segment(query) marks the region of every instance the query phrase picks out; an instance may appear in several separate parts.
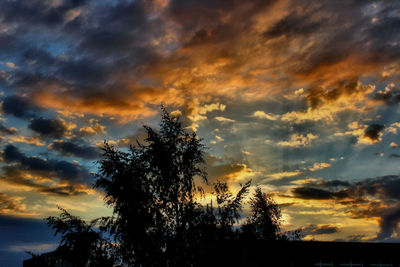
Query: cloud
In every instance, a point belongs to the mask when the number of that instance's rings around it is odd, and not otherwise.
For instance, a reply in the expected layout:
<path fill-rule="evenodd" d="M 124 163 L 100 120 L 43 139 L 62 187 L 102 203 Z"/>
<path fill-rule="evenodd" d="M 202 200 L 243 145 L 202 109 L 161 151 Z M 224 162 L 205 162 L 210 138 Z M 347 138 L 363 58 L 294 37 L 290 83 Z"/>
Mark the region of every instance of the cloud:
<path fill-rule="evenodd" d="M 82 127 L 79 130 L 79 134 L 82 136 L 88 136 L 95 135 L 100 133 L 104 133 L 106 129 L 106 127 L 98 123 L 98 121 L 93 119 L 90 119 L 89 121 L 90 125 Z"/>
<path fill-rule="evenodd" d="M 49 145 L 49 149 L 57 151 L 60 155 L 62 155 L 70 157 L 78 157 L 86 159 L 92 159 L 99 158 L 101 153 L 99 152 L 101 152 L 97 147 L 87 146 L 83 144 L 80 144 L 76 142 L 70 141 L 57 140 L 55 141 Z"/>
<path fill-rule="evenodd" d="M 304 186 L 297 187 L 292 189 L 293 197 L 309 200 L 332 201 L 345 206 L 348 212 L 352 214 L 355 218 L 377 218 L 380 227 L 380 231 L 377 235 L 376 240 L 383 240 L 399 236 L 400 230 L 399 226 L 400 220 L 400 207 L 398 203 L 400 194 L 400 177 L 396 175 L 388 175 L 379 177 L 366 179 L 356 182 L 352 182 L 333 180 L 329 181 L 317 181 L 309 183 Z"/>
<path fill-rule="evenodd" d="M 303 147 L 307 146 L 311 144 L 312 140 L 316 139 L 319 137 L 316 135 L 311 134 L 313 133 L 309 133 L 305 135 L 299 134 L 293 134 L 290 136 L 290 140 L 286 141 L 282 141 L 278 142 L 278 145 L 281 146 L 295 147 L 299 147 L 303 146 Z"/>
<path fill-rule="evenodd" d="M 339 229 L 337 226 L 328 224 L 321 224 L 319 225 L 311 224 L 301 229 L 303 234 L 307 236 L 308 235 L 327 235 L 336 233 L 340 230 Z"/>
<path fill-rule="evenodd" d="M 16 128 L 12 127 L 13 128 L 8 128 L 8 127 L 1 123 L 0 124 L 0 133 L 4 135 L 12 135 L 18 132 L 18 130 Z"/>
<path fill-rule="evenodd" d="M 23 197 L 15 196 L 10 196 L 4 193 L 0 193 L 0 214 L 5 215 L 12 215 L 23 214 L 26 210 L 26 206 L 22 203 Z"/>
<path fill-rule="evenodd" d="M 6 64 L 9 68 L 14 69 L 18 67 L 12 62 L 7 62 Z"/>
<path fill-rule="evenodd" d="M 63 18 L 65 13 L 69 12 L 72 9 L 80 6 L 86 1 L 79 0 L 77 1 L 73 0 L 69 0 L 56 3 L 44 1 L 34 0 L 30 2 L 8 2 L 2 3 L 1 7 L 4 11 L 4 21 L 9 22 L 15 22 L 26 23 L 27 25 L 42 24 L 51 26 L 55 27 L 56 26 L 64 23 Z M 29 19 L 24 19 L 25 16 L 30 15 Z"/>
<path fill-rule="evenodd" d="M 397 148 L 400 146 L 394 142 L 391 142 L 390 145 L 391 148 Z"/>
<path fill-rule="evenodd" d="M 350 98 L 364 102 L 360 95 L 366 95 L 369 89 L 359 84 L 360 77 L 377 71 L 397 61 L 398 56 L 394 47 L 390 45 L 397 38 L 393 35 L 385 37 L 383 41 L 372 34 L 377 26 L 393 28 L 393 22 L 385 8 L 379 9 L 381 19 L 377 25 L 371 25 L 369 16 L 361 12 L 368 3 L 323 3 L 319 5 L 306 1 L 309 9 L 302 8 L 305 3 L 274 1 L 229 2 L 218 4 L 172 1 L 162 5 L 146 1 L 120 2 L 114 5 L 106 3 L 100 5 L 73 4 L 67 1 L 55 6 L 35 0 L 32 4 L 10 2 L 2 3 L 0 7 L 6 15 L 4 21 L 19 30 L 9 31 L 1 48 L 15 57 L 15 62 L 20 68 L 13 75 L 12 82 L 5 82 L 14 89 L 25 88 L 33 102 L 43 107 L 78 112 L 117 117 L 123 122 L 155 115 L 154 105 L 161 103 L 182 107 L 194 99 L 198 99 L 199 106 L 221 104 L 220 98 L 244 101 L 281 94 L 279 88 L 302 87 L 311 111 L 293 113 L 285 119 L 295 116 L 311 119 L 319 117 L 313 109 L 332 106 L 331 112 L 325 111 L 321 117 L 333 116 L 337 111 L 352 107 Z M 28 37 L 44 39 L 53 46 L 34 47 L 20 32 L 26 32 Z M 57 29 L 58 36 L 62 36 L 65 41 L 61 45 L 59 39 L 46 33 L 53 29 Z M 398 5 L 391 3 L 384 3 L 392 9 Z M 24 14 L 32 14 L 28 20 L 22 19 Z M 336 13 L 343 14 L 339 22 Z M 385 56 L 380 56 L 379 51 L 385 51 Z M 51 47 L 58 47 L 55 54 Z M 24 67 L 28 64 L 36 68 Z M 210 104 L 210 99 L 217 100 Z"/>
<path fill-rule="evenodd" d="M 288 171 L 283 172 L 267 174 L 266 176 L 269 178 L 275 179 L 279 179 L 287 177 L 291 177 L 296 176 L 301 174 L 301 172 L 297 170 L 296 171 L 286 172 Z"/>
<path fill-rule="evenodd" d="M 382 133 L 385 127 L 384 125 L 376 124 L 371 124 L 366 128 L 363 136 L 359 139 L 359 143 L 375 143 L 381 141 Z"/>
<path fill-rule="evenodd" d="M 348 129 L 350 130 L 343 132 L 338 132 L 333 135 L 338 136 L 352 135 L 355 136 L 359 138 L 362 137 L 367 127 L 366 125 L 361 125 L 357 122 L 355 121 L 348 124 Z"/>
<path fill-rule="evenodd" d="M 368 95 L 374 91 L 375 86 L 371 85 L 364 85 L 360 82 L 352 81 L 337 81 L 334 85 L 323 87 L 311 87 L 304 93 L 306 102 L 308 106 L 307 110 L 295 111 L 291 111 L 284 114 L 280 117 L 284 121 L 293 121 L 299 123 L 307 121 L 322 121 L 324 120 L 333 121 L 336 117 L 340 112 L 353 111 L 361 113 L 369 108 L 373 108 L 376 104 L 368 98 Z"/>
<path fill-rule="evenodd" d="M 215 117 L 215 121 L 216 120 L 223 123 L 231 123 L 235 122 L 235 120 L 228 118 L 220 116 L 216 116 L 218 117 Z"/>
<path fill-rule="evenodd" d="M 350 161 L 338 161 L 337 167 L 324 170 L 331 177 L 359 177 L 365 169 L 361 162 L 351 160 L 365 159 L 395 140 L 382 140 L 387 137 L 394 138 L 399 128 L 391 125 L 400 98 L 396 83 L 400 79 L 398 18 L 396 12 L 400 6 L 397 1 L 314 1 L 310 0 L 298 1 L 209 1 L 181 0 L 159 1 L 49 1 L 33 0 L 29 1 L 0 1 L 0 49 L 4 56 L 0 76 L 0 85 L 7 93 L 3 98 L 3 114 L 9 126 L 18 128 L 24 136 L 27 122 L 34 133 L 32 138 L 13 135 L 2 140 L 35 144 L 38 137 L 41 144 L 55 143 L 54 138 L 77 145 L 75 138 L 83 137 L 98 142 L 107 129 L 113 142 L 125 147 L 130 143 L 135 144 L 136 137 L 127 132 L 143 122 L 152 124 L 160 103 L 174 110 L 182 108 L 182 116 L 208 140 L 217 142 L 216 135 L 224 140 L 224 145 L 237 144 L 239 151 L 249 151 L 248 161 L 224 159 L 213 163 L 215 177 L 234 180 L 239 176 L 254 174 L 258 170 L 272 170 L 279 166 L 286 170 L 301 170 L 300 160 L 322 165 L 302 166 L 315 170 L 325 167 L 322 163 L 331 157 L 345 156 Z M 334 201 L 350 201 L 359 199 L 339 197 L 338 192 L 360 193 L 365 198 L 372 197 L 355 184 L 332 187 L 309 181 L 309 187 L 330 192 Z M 30 173 L 54 177 L 57 172 L 51 166 L 42 172 L 27 164 L 36 157 L 25 155 L 17 160 L 7 163 Z M 376 172 L 389 172 L 395 162 L 386 158 L 373 158 L 383 164 Z M 78 125 L 74 131 L 54 113 L 67 115 L 67 111 L 81 116 L 63 117 Z M 54 153 L 50 153 L 50 159 L 36 158 L 41 164 L 54 166 Z M 388 126 L 383 130 L 367 128 L 374 121 Z M 373 147 L 352 147 L 356 139 L 360 143 L 377 144 Z M 83 124 L 93 116 L 101 121 Z M 5 62 L 11 62 L 19 68 L 9 69 Z M 216 122 L 222 132 L 213 134 Z M 67 153 L 76 153 L 76 146 L 72 145 Z M 235 122 L 235 129 L 221 127 Z M 259 140 L 271 140 L 267 147 Z M 222 146 L 214 146 L 217 152 L 222 153 Z M 13 120 L 12 116 L 33 121 Z M 65 153 L 64 143 L 57 148 Z M 67 182 L 51 186 L 69 186 Z M 290 153 L 291 148 L 297 147 L 297 153 Z M 135 120 L 134 125 L 121 125 Z M 249 116 L 256 116 L 249 123 Z M 358 125 L 349 126 L 352 121 Z M 266 125 L 262 120 L 270 120 Z"/>
<path fill-rule="evenodd" d="M 218 143 L 222 142 L 225 140 L 223 138 L 217 135 L 215 136 L 215 140 L 212 140 L 211 139 L 210 144 L 214 145 Z"/>
<path fill-rule="evenodd" d="M 383 132 L 385 128 L 385 126 L 380 124 L 362 125 L 357 122 L 353 122 L 349 124 L 348 125 L 349 130 L 344 132 L 338 132 L 333 135 L 338 136 L 352 135 L 358 138 L 357 144 L 374 144 L 381 141 L 382 139 Z"/>
<path fill-rule="evenodd" d="M 61 160 L 51 159 L 46 160 L 38 157 L 27 156 L 21 152 L 18 148 L 12 145 L 7 145 L 4 150 L 3 154 L 3 158 L 6 163 L 14 163 L 13 168 L 27 171 L 39 174 L 43 174 L 48 177 L 52 177 L 57 178 L 70 184 L 89 183 L 92 178 L 90 174 L 87 169 L 80 165 Z"/>
<path fill-rule="evenodd" d="M 400 190 L 400 177 L 392 175 L 365 179 L 358 182 L 351 183 L 346 181 L 334 180 L 322 181 L 311 183 L 305 186 L 295 188 L 293 191 L 296 197 L 308 199 L 329 199 L 350 197 L 351 198 L 359 198 L 365 196 L 375 196 L 384 199 L 400 199 L 398 193 Z"/>
<path fill-rule="evenodd" d="M 306 99 L 310 107 L 314 109 L 319 107 L 333 102 L 344 101 L 348 101 L 352 98 L 359 96 L 363 99 L 367 93 L 368 94 L 376 87 L 372 86 L 364 85 L 359 82 L 355 80 L 350 81 L 341 81 L 334 85 L 330 88 L 314 87 L 309 88 L 306 93 Z"/>
<path fill-rule="evenodd" d="M 313 172 L 314 171 L 320 170 L 331 167 L 332 165 L 330 163 L 320 162 L 322 163 L 315 162 L 317 163 L 314 163 L 312 167 L 309 168 L 309 170 Z"/>
<path fill-rule="evenodd" d="M 138 145 L 138 143 L 142 144 L 146 144 L 147 133 L 144 128 L 139 128 L 134 134 L 125 136 L 117 140 L 105 140 L 111 145 L 117 145 L 120 147 L 128 147 L 131 145 Z M 97 143 L 97 146 L 101 147 L 104 145 L 104 141 L 102 141 Z"/>
<path fill-rule="evenodd" d="M 296 198 L 307 199 L 327 200 L 336 198 L 336 194 L 333 192 L 326 190 L 318 188 L 310 187 L 306 186 L 308 187 L 298 187 L 292 190 L 292 192 Z M 339 195 L 341 198 L 345 196 Z"/>
<path fill-rule="evenodd" d="M 280 116 L 279 115 L 275 115 L 267 114 L 263 111 L 255 111 L 252 116 L 260 119 L 264 119 L 273 120 L 273 121 L 279 119 Z"/>
<path fill-rule="evenodd" d="M 206 164 L 207 168 L 206 170 L 208 174 L 208 179 L 211 184 L 217 180 L 231 182 L 241 182 L 246 181 L 250 179 L 257 174 L 256 172 L 248 167 L 245 163 L 233 162 L 225 160 L 210 155 L 206 157 Z"/>
<path fill-rule="evenodd" d="M 396 122 L 392 123 L 388 128 L 387 126 L 386 131 L 393 134 L 397 134 L 397 131 L 399 127 L 400 129 L 400 124 L 399 122 Z"/>
<path fill-rule="evenodd" d="M 10 96 L 6 96 L 3 100 L 2 107 L 2 111 L 6 114 L 12 115 L 18 118 L 29 118 L 34 117 L 36 112 L 40 110 L 39 107 L 38 107 L 34 104 L 26 97 L 16 95 L 12 95 Z"/>
<path fill-rule="evenodd" d="M 4 173 L 4 177 L 0 178 L 3 181 L 8 184 L 17 186 L 19 190 L 28 191 L 34 191 L 45 194 L 64 197 L 84 195 L 91 193 L 93 190 L 89 187 L 85 185 L 79 184 L 67 184 L 63 181 L 59 182 L 53 179 L 52 174 L 41 173 L 37 176 L 31 174 L 36 172 L 34 171 L 22 171 L 14 166 L 8 166 L 3 168 Z"/>
<path fill-rule="evenodd" d="M 35 253 L 42 253 L 48 251 L 54 250 L 58 247 L 58 243 L 43 243 L 31 242 L 33 243 L 14 244 L 10 246 L 9 245 L 9 250 L 15 252 L 24 252 L 29 251 Z"/>
<path fill-rule="evenodd" d="M 49 174 L 44 173 L 40 173 L 39 176 L 33 175 L 34 171 L 22 171 L 14 166 L 8 166 L 3 168 L 4 173 L 4 177 L 0 178 L 1 180 L 10 185 L 16 185 L 19 190 L 28 191 L 33 191 L 49 195 L 65 197 L 73 196 L 77 196 L 89 194 L 93 192 L 93 189 L 92 189 L 86 185 L 80 184 L 66 184 L 65 181 L 57 181 Z M 48 177 L 45 175 L 50 175 Z"/>
<path fill-rule="evenodd" d="M 226 109 L 226 105 L 219 103 L 214 103 L 206 104 L 202 106 L 199 104 L 199 100 L 195 99 L 196 100 L 189 101 L 186 105 L 184 112 L 191 121 L 197 122 L 203 120 L 204 120 L 208 117 L 204 116 L 208 113 L 215 111 L 223 111 Z"/>
<path fill-rule="evenodd" d="M 63 137 L 67 130 L 67 125 L 60 120 L 56 119 L 49 119 L 41 117 L 42 118 L 37 118 L 31 119 L 28 128 L 37 133 L 42 137 L 45 138 L 49 137 L 54 138 L 59 138 Z"/>
<path fill-rule="evenodd" d="M 9 138 L 8 136 L 9 143 L 22 143 L 31 145 L 36 146 L 44 146 L 44 145 L 43 141 L 42 143 L 39 137 L 34 137 L 16 136 L 10 136 Z"/>
<path fill-rule="evenodd" d="M 381 229 L 377 236 L 378 241 L 379 240 L 384 240 L 388 238 L 392 237 L 393 233 L 397 233 L 398 238 L 399 236 L 398 232 L 399 234 L 400 213 L 400 209 L 395 209 L 389 213 L 382 216 L 379 223 L 380 229 Z"/>
<path fill-rule="evenodd" d="M 397 104 L 400 102 L 400 92 L 397 90 L 392 90 L 392 88 L 388 87 L 386 87 L 384 91 L 378 91 L 373 97 L 373 98 L 375 101 L 384 103 L 389 106 Z"/>

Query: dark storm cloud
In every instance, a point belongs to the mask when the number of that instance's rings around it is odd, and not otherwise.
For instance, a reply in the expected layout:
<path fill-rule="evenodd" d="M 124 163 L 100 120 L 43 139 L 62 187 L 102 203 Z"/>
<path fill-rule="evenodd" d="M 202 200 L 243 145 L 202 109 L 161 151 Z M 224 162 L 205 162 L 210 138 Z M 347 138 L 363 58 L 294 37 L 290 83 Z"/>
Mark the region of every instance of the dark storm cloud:
<path fill-rule="evenodd" d="M 307 199 L 327 200 L 330 199 L 339 199 L 344 198 L 348 195 L 343 191 L 336 192 L 332 192 L 327 190 L 318 188 L 310 187 L 306 186 L 308 187 L 299 187 L 292 190 L 292 192 L 296 198 Z"/>
<path fill-rule="evenodd" d="M 378 241 L 379 240 L 383 240 L 391 237 L 393 233 L 399 230 L 400 214 L 400 208 L 388 212 L 387 214 L 382 215 L 381 219 L 379 224 L 381 229 L 377 236 Z"/>
<path fill-rule="evenodd" d="M 71 141 L 56 141 L 51 144 L 50 144 L 49 148 L 56 151 L 61 155 L 72 157 L 78 157 L 86 159 L 94 159 L 99 157 L 101 153 L 100 149 L 96 147 L 88 146 L 81 142 L 80 143 Z"/>
<path fill-rule="evenodd" d="M 71 196 L 82 195 L 86 194 L 86 192 L 78 191 L 74 186 L 70 185 L 69 186 L 51 187 L 41 189 L 40 192 L 58 195 L 61 196 Z"/>
<path fill-rule="evenodd" d="M 47 137 L 60 138 L 66 133 L 67 129 L 64 123 L 61 121 L 57 119 L 48 119 L 44 118 L 40 117 L 42 118 L 37 118 L 31 119 L 28 128 L 37 133 L 42 137 Z"/>
<path fill-rule="evenodd" d="M 316 225 L 312 224 L 308 226 L 303 228 L 302 229 L 302 233 L 305 235 L 324 235 L 337 233 L 339 230 L 339 228 L 333 225 Z"/>
<path fill-rule="evenodd" d="M 42 105 L 42 92 L 48 92 L 56 97 L 58 102 L 73 101 L 78 109 L 93 109 L 95 113 L 100 113 L 98 105 L 106 111 L 112 109 L 114 114 L 119 114 L 118 109 L 125 109 L 131 112 L 142 109 L 143 105 L 140 100 L 132 101 L 128 105 L 126 100 L 128 96 L 132 94 L 131 80 L 136 81 L 135 75 L 126 74 L 130 72 L 137 74 L 136 68 L 151 64 L 158 58 L 157 53 L 151 49 L 149 43 L 153 38 L 157 38 L 164 34 L 159 19 L 153 18 L 149 21 L 148 15 L 145 10 L 147 3 L 140 1 L 123 1 L 110 5 L 105 2 L 92 2 L 87 7 L 85 1 L 64 1 L 59 5 L 49 6 L 47 2 L 39 1 L 15 3 L 0 4 L 0 17 L 3 10 L 9 10 L 8 14 L 19 13 L 13 20 L 11 15 L 7 15 L 6 22 L 14 23 L 18 31 L 12 32 L 4 39 L 8 42 L 0 43 L 14 57 L 13 61 L 21 67 L 12 71 L 12 79 L 4 80 L 5 87 L 28 92 L 34 96 L 30 101 L 35 101 Z M 65 24 L 70 12 L 77 12 L 77 17 Z M 52 35 L 50 31 L 54 31 L 54 26 L 59 26 L 57 34 Z M 50 91 L 55 88 L 63 88 L 63 91 Z M 28 20 L 21 20 L 29 12 Z M 32 42 L 36 37 L 44 41 Z M 53 21 L 47 21 L 51 17 L 58 18 Z"/>
<path fill-rule="evenodd" d="M 81 84 L 82 87 L 86 86 L 86 89 L 90 89 L 88 85 L 98 84 L 106 82 L 109 77 L 109 74 L 113 72 L 110 70 L 108 65 L 101 62 L 97 62 L 97 64 L 93 64 L 93 59 L 85 58 L 77 60 L 66 62 L 63 64 L 58 64 L 59 68 L 58 73 L 62 80 L 73 81 L 78 84 Z"/>
<path fill-rule="evenodd" d="M 331 184 L 331 180 L 306 186 L 295 188 L 292 192 L 295 197 L 303 199 L 328 200 L 334 200 L 343 205 L 348 205 L 351 213 L 357 218 L 363 218 L 378 217 L 379 221 L 380 231 L 375 239 L 379 240 L 383 240 L 391 237 L 393 233 L 399 231 L 400 213 L 400 206 L 397 204 L 400 199 L 400 176 L 396 175 L 389 175 L 385 176 L 365 179 L 358 182 L 348 183 L 344 182 Z M 358 205 L 368 203 L 368 208 L 364 209 Z M 382 203 L 387 204 L 382 206 Z M 378 199 L 378 201 L 373 200 Z"/>
<path fill-rule="evenodd" d="M 381 198 L 400 200 L 400 177 L 396 175 L 388 175 L 386 176 L 378 177 L 376 178 L 366 179 L 362 181 L 355 183 L 352 190 L 357 193 L 361 195 L 367 195 L 378 196 Z"/>
<path fill-rule="evenodd" d="M 366 129 L 364 133 L 364 137 L 366 137 L 370 139 L 372 141 L 378 141 L 380 137 L 381 132 L 383 131 L 385 127 L 384 125 L 376 124 L 370 124 Z"/>
<path fill-rule="evenodd" d="M 111 4 L 107 2 L 64 1 L 59 5 L 51 5 L 47 2 L 36 1 L 11 1 L 0 4 L 5 15 L 5 21 L 17 24 L 18 31 L 12 32 L 5 38 L 4 47 L 15 54 L 16 61 L 30 65 L 13 72 L 13 79 L 7 86 L 14 89 L 24 82 L 34 96 L 33 100 L 52 107 L 52 101 L 43 101 L 50 95 L 58 101 L 57 108 L 72 102 L 74 109 L 100 113 L 99 102 L 103 110 L 114 115 L 119 114 L 116 109 L 124 109 L 138 113 L 149 104 L 152 95 L 163 95 L 164 90 L 157 88 L 162 85 L 168 74 L 167 70 L 191 67 L 197 56 L 208 63 L 218 58 L 229 59 L 229 63 L 220 71 L 231 73 L 250 61 L 269 51 L 274 56 L 287 58 L 287 64 L 278 61 L 280 65 L 287 65 L 283 74 L 290 80 L 292 75 L 316 76 L 310 78 L 311 88 L 320 88 L 317 81 L 328 79 L 329 70 L 325 70 L 324 75 L 319 75 L 319 68 L 346 62 L 353 53 L 358 65 L 393 62 L 397 58 L 394 47 L 389 46 L 399 35 L 395 30 L 396 23 L 387 10 L 396 8 L 397 3 L 383 2 L 377 10 L 377 17 L 385 17 L 374 26 L 364 10 L 371 2 L 366 1 L 327 2 L 317 3 L 310 1 L 293 1 L 284 16 L 264 25 L 265 30 L 259 34 L 252 31 L 260 16 L 268 17 L 279 1 L 189 1 L 173 0 L 161 11 L 153 12 L 157 3 L 146 1 L 121 1 Z M 338 78 L 334 75 L 327 92 L 323 89 L 307 99 L 312 107 L 318 107 L 320 95 L 325 100 L 336 101 L 341 94 L 350 94 L 344 89 L 337 89 Z M 385 49 L 392 57 L 378 57 L 382 41 L 373 34 L 372 28 L 379 25 L 392 27 L 392 36 L 385 43 Z M 39 39 L 43 33 L 53 47 L 31 43 L 32 24 Z M 364 70 L 359 70 L 356 66 L 350 74 L 341 79 L 343 83 L 354 84 Z M 273 42 L 267 45 L 265 52 L 256 48 L 261 41 L 256 38 L 271 38 Z M 304 50 L 288 49 L 297 53 L 285 51 L 289 44 L 310 43 Z M 68 12 L 82 10 L 72 21 L 67 22 Z M 56 26 L 59 32 L 52 40 L 46 32 Z M 149 83 L 155 91 L 149 95 L 142 92 L 143 84 L 147 88 Z M 258 55 L 241 56 L 244 47 L 249 51 L 257 51 Z M 205 83 L 210 79 L 194 78 L 188 83 Z M 62 92 L 48 88 L 49 81 L 53 87 L 63 88 Z M 131 105 L 121 99 L 131 99 Z M 200 48 L 193 54 L 192 47 Z M 37 91 L 43 91 L 49 94 L 41 94 Z M 191 88 L 190 84 L 181 87 Z M 158 98 L 152 102 L 163 101 Z M 328 33 L 319 36 L 320 32 Z M 23 19 L 29 14 L 29 19 Z M 61 55 L 58 50 L 63 50 Z"/>
<path fill-rule="evenodd" d="M 21 152 L 18 148 L 12 145 L 7 145 L 4 150 L 3 155 L 4 161 L 7 163 L 18 163 L 17 168 L 22 170 L 31 171 L 44 174 L 49 177 L 56 177 L 60 179 L 68 182 L 72 184 L 75 183 L 89 183 L 92 177 L 86 168 L 80 165 L 61 160 L 51 159 L 46 160 L 38 157 L 27 156 Z"/>
<path fill-rule="evenodd" d="M 335 89 L 337 82 L 350 83 L 358 82 L 363 75 L 371 74 L 377 78 L 381 78 L 380 70 L 385 66 L 395 62 L 400 58 L 400 50 L 392 44 L 399 42 L 400 34 L 398 27 L 398 17 L 393 11 L 399 9 L 399 3 L 395 1 L 348 1 L 344 2 L 340 1 L 317 2 L 309 1 L 291 1 L 293 12 L 279 20 L 265 31 L 264 35 L 268 38 L 273 40 L 274 54 L 278 58 L 282 57 L 289 59 L 283 62 L 291 76 L 308 81 L 308 85 L 306 89 L 307 99 L 310 106 L 316 109 L 324 100 L 334 102 L 342 95 L 348 96 L 354 93 L 350 90 Z M 300 51 L 296 49 L 295 54 L 291 50 L 298 42 L 310 45 Z M 398 95 L 390 99 L 389 101 L 398 103 Z"/>
<path fill-rule="evenodd" d="M 17 129 L 13 128 L 9 128 L 3 124 L 1 122 L 0 125 L 0 133 L 4 135 L 12 135 L 16 133 L 17 131 Z"/>
<path fill-rule="evenodd" d="M 80 44 L 79 48 L 89 53 L 118 56 L 122 53 L 129 56 L 131 47 L 139 45 L 142 40 L 147 37 L 146 30 L 150 28 L 150 24 L 146 24 L 147 19 L 142 1 L 124 2 L 122 1 L 111 7 L 107 6 L 97 11 L 102 13 L 102 19 L 97 27 L 90 28 L 86 33 L 84 38 Z"/>
<path fill-rule="evenodd" d="M 323 181 L 317 184 L 320 186 L 329 187 L 337 187 L 341 186 L 343 187 L 347 187 L 351 185 L 352 184 L 346 181 L 338 180 L 326 180 L 328 181 Z"/>
<path fill-rule="evenodd" d="M 334 180 L 315 183 L 311 183 L 310 185 L 294 188 L 292 192 L 295 197 L 305 199 L 340 199 L 347 198 L 360 199 L 366 196 L 371 196 L 378 197 L 382 199 L 387 199 L 400 200 L 400 177 L 396 175 L 381 176 L 383 177 L 370 178 L 357 182 L 350 183 L 350 182 Z"/>
<path fill-rule="evenodd" d="M 371 35 L 381 39 L 384 43 L 393 40 L 393 38 L 399 37 L 400 31 L 400 18 L 396 16 L 390 15 L 391 11 L 386 9 L 384 9 L 381 13 L 387 15 L 380 20 L 379 20 L 371 27 L 369 31 Z"/>
<path fill-rule="evenodd" d="M 30 118 L 35 116 L 35 112 L 39 111 L 41 109 L 35 105 L 26 97 L 24 97 L 16 95 L 10 95 L 12 96 L 8 96 L 3 99 L 2 107 L 2 111 L 6 114 L 8 115 L 12 115 L 18 118 Z"/>

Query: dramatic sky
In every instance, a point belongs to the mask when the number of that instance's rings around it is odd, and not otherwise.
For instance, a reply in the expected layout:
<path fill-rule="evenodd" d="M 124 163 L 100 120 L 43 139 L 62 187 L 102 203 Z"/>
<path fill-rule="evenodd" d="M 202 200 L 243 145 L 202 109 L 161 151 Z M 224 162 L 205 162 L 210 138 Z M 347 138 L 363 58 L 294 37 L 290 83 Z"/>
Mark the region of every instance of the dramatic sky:
<path fill-rule="evenodd" d="M 249 179 L 272 195 L 282 208 L 285 230 L 302 227 L 307 239 L 323 240 L 400 241 L 400 88 L 400 2 L 395 0 L 320 0 L 152 0 L 5 0 L 0 2 L 0 88 L 1 94 L 0 141 L 0 265 L 10 266 L 25 257 L 24 250 L 38 252 L 53 249 L 58 242 L 40 219 L 57 213 L 57 204 L 86 219 L 110 214 L 110 210 L 103 205 L 103 195 L 92 187 L 100 147 L 105 139 L 123 149 L 138 139 L 143 139 L 142 125 L 157 126 L 161 104 L 182 117 L 189 130 L 196 130 L 208 148 L 206 156 L 210 183 L 217 179 L 229 182 L 233 190 Z"/>

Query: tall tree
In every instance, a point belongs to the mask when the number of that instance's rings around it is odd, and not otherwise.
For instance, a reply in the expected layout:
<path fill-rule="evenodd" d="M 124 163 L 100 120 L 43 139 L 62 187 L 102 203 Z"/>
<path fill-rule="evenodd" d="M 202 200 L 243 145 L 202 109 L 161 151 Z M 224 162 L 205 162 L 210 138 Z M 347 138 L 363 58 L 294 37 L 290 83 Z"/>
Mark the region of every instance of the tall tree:
<path fill-rule="evenodd" d="M 171 261 L 178 260 L 180 254 L 184 259 L 188 235 L 197 223 L 200 207 L 194 200 L 195 195 L 200 189 L 195 185 L 194 178 L 199 177 L 207 182 L 204 166 L 204 147 L 195 133 L 186 131 L 178 118 L 170 115 L 164 108 L 159 130 L 144 126 L 147 136 L 145 143 L 130 147 L 129 152 L 123 152 L 105 143 L 103 157 L 100 161 L 100 168 L 97 176 L 96 187 L 105 191 L 107 204 L 114 208 L 114 217 L 109 219 L 109 229 L 121 246 L 120 251 L 124 261 L 132 264 L 138 262 L 144 265 L 163 265 Z M 182 251 L 176 254 L 178 248 Z"/>
<path fill-rule="evenodd" d="M 179 118 L 171 115 L 163 107 L 161 120 L 158 130 L 144 125 L 147 137 L 143 142 L 131 147 L 126 151 L 122 151 L 106 142 L 103 148 L 103 155 L 99 162 L 99 168 L 96 178 L 95 187 L 105 192 L 105 202 L 113 209 L 113 216 L 100 218 L 89 224 L 63 210 L 60 217 L 47 217 L 48 224 L 63 236 L 59 250 L 67 248 L 66 252 L 76 253 L 77 266 L 97 266 L 96 262 L 109 262 L 118 258 L 130 266 L 189 266 L 202 265 L 207 255 L 214 255 L 214 248 L 218 248 L 218 244 L 239 240 L 244 237 L 254 240 L 277 240 L 287 236 L 280 233 L 280 223 L 281 215 L 279 206 L 258 187 L 250 200 L 251 212 L 242 228 L 236 226 L 242 214 L 241 210 L 244 199 L 249 190 L 250 181 L 242 185 L 237 194 L 232 194 L 226 182 L 217 182 L 213 184 L 216 201 L 204 206 L 198 202 L 198 197 L 204 195 L 203 189 L 195 184 L 196 180 L 201 179 L 208 184 L 204 163 L 205 148 L 196 134 L 185 129 Z M 114 239 L 113 244 L 103 237 L 108 236 Z M 97 230 L 93 227 L 101 225 Z"/>

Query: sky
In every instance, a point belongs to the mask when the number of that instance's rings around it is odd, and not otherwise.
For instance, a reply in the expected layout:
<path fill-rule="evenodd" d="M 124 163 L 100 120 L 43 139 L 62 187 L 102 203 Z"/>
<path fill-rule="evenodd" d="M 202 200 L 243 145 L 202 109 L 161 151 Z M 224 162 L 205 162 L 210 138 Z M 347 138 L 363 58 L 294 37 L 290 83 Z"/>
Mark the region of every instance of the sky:
<path fill-rule="evenodd" d="M 111 214 L 112 210 L 104 205 L 102 193 L 92 187 L 103 140 L 123 149 L 144 138 L 143 125 L 155 127 L 159 121 L 161 103 L 174 115 L 179 115 L 189 131 L 196 131 L 208 148 L 205 155 L 210 184 L 216 180 L 227 181 L 234 192 L 242 182 L 252 179 L 252 188 L 259 186 L 280 204 L 283 215 L 283 229 L 288 230 L 302 228 L 306 239 L 322 240 L 400 242 L 400 107 L 400 2 L 395 0 L 370 1 L 366 0 L 253 0 L 249 1 L 223 0 L 8 0 L 0 2 L 0 86 L 1 104 L 0 127 L 0 266 L 19 266 L 23 258 L 29 258 L 25 251 L 41 252 L 54 249 L 59 241 L 41 219 L 57 214 L 57 205 L 87 220 Z"/>

